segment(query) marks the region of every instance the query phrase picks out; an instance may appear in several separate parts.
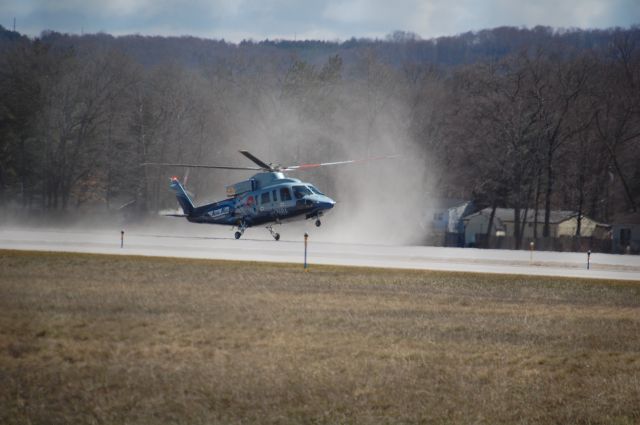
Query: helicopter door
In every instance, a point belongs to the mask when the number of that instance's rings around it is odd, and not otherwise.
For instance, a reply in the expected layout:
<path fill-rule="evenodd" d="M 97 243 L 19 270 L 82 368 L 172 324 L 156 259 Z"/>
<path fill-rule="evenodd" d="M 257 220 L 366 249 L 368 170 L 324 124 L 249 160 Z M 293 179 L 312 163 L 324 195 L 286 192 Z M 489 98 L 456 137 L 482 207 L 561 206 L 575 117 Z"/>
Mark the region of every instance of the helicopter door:
<path fill-rule="evenodd" d="M 260 199 L 260 206 L 259 208 L 260 212 L 266 212 L 271 211 L 272 207 L 271 202 L 270 192 L 267 191 L 262 193 Z"/>
<path fill-rule="evenodd" d="M 280 189 L 280 194 L 279 192 L 280 198 L 279 207 L 281 208 L 285 208 L 290 207 L 294 205 L 294 202 L 292 198 L 290 188 L 286 187 L 284 187 Z"/>

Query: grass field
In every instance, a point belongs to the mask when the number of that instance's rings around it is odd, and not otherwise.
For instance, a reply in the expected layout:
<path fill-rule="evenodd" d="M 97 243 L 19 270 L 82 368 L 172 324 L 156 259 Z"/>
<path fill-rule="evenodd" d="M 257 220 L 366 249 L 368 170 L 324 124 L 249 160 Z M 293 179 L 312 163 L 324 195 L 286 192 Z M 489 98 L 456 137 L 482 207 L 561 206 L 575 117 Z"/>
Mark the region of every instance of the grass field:
<path fill-rule="evenodd" d="M 0 251 L 0 423 L 5 424 L 219 424 L 236 424 L 521 423 L 640 424 L 640 284 L 555 278 L 327 267 L 315 267 L 303 274 L 300 266 L 173 259 Z"/>

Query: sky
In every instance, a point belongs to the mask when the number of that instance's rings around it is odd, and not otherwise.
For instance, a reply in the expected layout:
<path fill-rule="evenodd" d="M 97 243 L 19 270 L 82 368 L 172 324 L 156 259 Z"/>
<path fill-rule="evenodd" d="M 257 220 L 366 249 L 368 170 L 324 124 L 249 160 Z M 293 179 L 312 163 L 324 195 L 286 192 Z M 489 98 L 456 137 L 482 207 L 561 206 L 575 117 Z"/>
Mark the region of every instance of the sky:
<path fill-rule="evenodd" d="M 78 34 L 103 32 L 115 35 L 133 34 L 175 36 L 187 35 L 238 42 L 244 39 L 293 39 L 346 40 L 352 37 L 383 38 L 396 30 L 412 32 L 425 39 L 502 26 L 532 27 L 540 25 L 562 28 L 592 28 L 627 27 L 640 23 L 640 0 L 378 0 L 327 0 L 321 1 L 281 0 L 0 0 L 0 25 L 12 30 L 14 23 L 18 32 L 36 37 L 44 30 Z"/>

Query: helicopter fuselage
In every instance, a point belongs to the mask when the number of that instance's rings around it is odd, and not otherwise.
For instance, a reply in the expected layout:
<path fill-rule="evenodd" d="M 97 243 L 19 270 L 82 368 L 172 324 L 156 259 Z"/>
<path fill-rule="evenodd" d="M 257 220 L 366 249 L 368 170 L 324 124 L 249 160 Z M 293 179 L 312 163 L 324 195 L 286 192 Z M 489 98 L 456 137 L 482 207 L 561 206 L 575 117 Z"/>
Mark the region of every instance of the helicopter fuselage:
<path fill-rule="evenodd" d="M 283 222 L 298 219 L 306 219 L 315 218 L 319 226 L 319 217 L 335 206 L 335 201 L 325 195 L 309 183 L 285 176 L 282 172 L 263 172 L 255 175 L 248 180 L 227 188 L 228 192 L 232 192 L 233 196 L 220 201 L 196 207 L 177 178 L 173 178 L 170 186 L 174 191 L 188 221 L 195 223 L 201 223 L 236 226 L 243 232 L 246 228 L 258 225 Z M 235 188 L 240 188 L 241 193 L 235 193 Z"/>

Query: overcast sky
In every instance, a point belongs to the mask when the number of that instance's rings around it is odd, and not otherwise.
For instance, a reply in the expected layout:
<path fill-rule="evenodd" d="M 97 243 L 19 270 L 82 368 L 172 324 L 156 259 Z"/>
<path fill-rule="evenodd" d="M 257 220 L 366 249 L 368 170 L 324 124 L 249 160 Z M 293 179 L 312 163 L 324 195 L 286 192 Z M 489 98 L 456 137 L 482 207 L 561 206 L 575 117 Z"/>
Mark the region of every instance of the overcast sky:
<path fill-rule="evenodd" d="M 195 0 L 191 1 L 169 0 L 0 0 L 0 24 L 11 30 L 15 16 L 17 32 L 34 36 L 47 29 L 71 33 L 87 33 L 104 32 L 116 35 L 131 34 L 158 35 L 190 35 L 238 42 L 244 39 L 307 39 L 344 40 L 354 37 L 382 38 L 395 30 L 415 32 L 423 39 L 506 25 L 532 27 L 538 25 L 567 28 L 602 28 L 640 24 L 640 0 L 363 0 L 296 1 L 292 0 Z"/>

